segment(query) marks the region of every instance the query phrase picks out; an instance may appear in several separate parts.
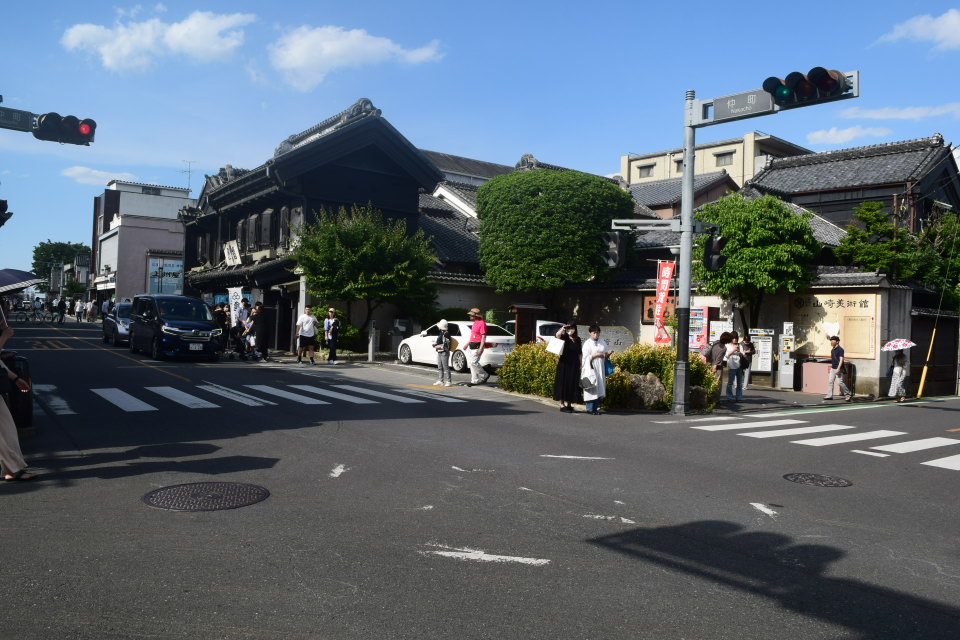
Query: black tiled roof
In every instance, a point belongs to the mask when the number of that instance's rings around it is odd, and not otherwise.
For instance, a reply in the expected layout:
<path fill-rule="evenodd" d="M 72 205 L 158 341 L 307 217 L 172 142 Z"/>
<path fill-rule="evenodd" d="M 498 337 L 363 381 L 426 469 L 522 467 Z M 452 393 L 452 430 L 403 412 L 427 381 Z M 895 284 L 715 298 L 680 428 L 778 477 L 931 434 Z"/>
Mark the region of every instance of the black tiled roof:
<path fill-rule="evenodd" d="M 845 230 L 834 223 L 819 215 L 815 212 L 811 211 L 790 202 L 784 201 L 785 205 L 798 214 L 807 213 L 812 215 L 810 222 L 815 239 L 819 242 L 829 247 L 838 247 L 847 234 Z M 751 186 L 747 186 L 739 192 L 747 199 L 750 200 L 761 197 L 764 195 L 761 191 Z"/>
<path fill-rule="evenodd" d="M 816 277 L 810 285 L 815 287 L 872 286 L 876 286 L 886 279 L 885 275 L 875 271 L 864 271 L 854 266 L 825 266 L 819 265 L 817 269 Z"/>
<path fill-rule="evenodd" d="M 431 160 L 441 171 L 488 179 L 511 172 L 515 169 L 510 166 L 432 151 L 420 150 L 423 154 Z"/>
<path fill-rule="evenodd" d="M 863 186 L 910 182 L 919 180 L 950 152 L 939 133 L 933 137 L 775 159 L 748 183 L 764 192 L 779 194 L 788 194 L 853 188 Z"/>
<path fill-rule="evenodd" d="M 682 178 L 670 178 L 672 179 L 639 182 L 630 185 L 630 193 L 638 204 L 650 207 L 676 204 L 682 200 Z M 725 170 L 721 171 L 695 175 L 694 182 L 694 192 L 698 193 L 719 183 L 730 179 Z"/>
<path fill-rule="evenodd" d="M 424 233 L 432 238 L 432 245 L 435 250 L 440 261 L 446 263 L 479 263 L 479 238 L 475 232 L 477 221 L 453 210 L 427 209 L 421 209 L 419 224 Z"/>
<path fill-rule="evenodd" d="M 479 186 L 460 182 L 450 181 L 444 181 L 440 184 L 453 192 L 470 205 L 472 209 L 476 210 L 477 202 L 477 193 Z"/>

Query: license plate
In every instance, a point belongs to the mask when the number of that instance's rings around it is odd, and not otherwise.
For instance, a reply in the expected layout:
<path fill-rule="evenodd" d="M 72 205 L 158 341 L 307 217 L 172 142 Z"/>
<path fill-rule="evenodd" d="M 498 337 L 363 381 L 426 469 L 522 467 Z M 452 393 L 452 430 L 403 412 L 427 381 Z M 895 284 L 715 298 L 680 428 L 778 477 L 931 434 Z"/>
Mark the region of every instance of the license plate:
<path fill-rule="evenodd" d="M 189 346 L 189 350 L 194 351 L 202 351 L 203 349 L 203 345 L 199 343 L 190 343 Z"/>

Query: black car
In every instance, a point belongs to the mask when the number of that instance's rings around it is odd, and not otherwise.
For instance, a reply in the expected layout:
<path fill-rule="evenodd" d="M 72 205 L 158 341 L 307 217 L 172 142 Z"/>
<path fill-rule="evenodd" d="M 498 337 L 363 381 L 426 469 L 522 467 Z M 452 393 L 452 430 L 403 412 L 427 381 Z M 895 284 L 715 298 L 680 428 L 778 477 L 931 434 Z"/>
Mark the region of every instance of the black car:
<path fill-rule="evenodd" d="M 214 361 L 218 359 L 223 350 L 222 329 L 215 321 L 208 307 L 202 300 L 186 296 L 157 294 L 142 294 L 134 297 L 130 319 L 129 349 L 132 354 L 141 351 L 155 359 L 183 356 L 202 356 Z"/>
<path fill-rule="evenodd" d="M 130 317 L 133 305 L 130 303 L 118 303 L 102 321 L 102 339 L 104 343 L 118 345 L 127 342 L 129 338 Z"/>

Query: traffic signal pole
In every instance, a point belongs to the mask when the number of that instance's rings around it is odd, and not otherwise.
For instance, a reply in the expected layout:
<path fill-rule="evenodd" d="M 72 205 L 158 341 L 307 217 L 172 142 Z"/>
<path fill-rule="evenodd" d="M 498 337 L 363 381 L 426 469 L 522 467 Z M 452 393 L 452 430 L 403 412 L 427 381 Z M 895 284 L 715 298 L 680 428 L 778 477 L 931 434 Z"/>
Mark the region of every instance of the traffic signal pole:
<path fill-rule="evenodd" d="M 692 280 L 694 176 L 695 160 L 695 128 L 697 103 L 695 91 L 689 89 L 686 93 L 684 127 L 683 174 L 681 187 L 681 197 L 680 250 L 678 276 L 678 306 L 675 311 L 678 327 L 676 336 L 677 344 L 677 355 L 675 367 L 672 414 L 685 415 L 690 384 L 689 345 L 689 329 Z"/>

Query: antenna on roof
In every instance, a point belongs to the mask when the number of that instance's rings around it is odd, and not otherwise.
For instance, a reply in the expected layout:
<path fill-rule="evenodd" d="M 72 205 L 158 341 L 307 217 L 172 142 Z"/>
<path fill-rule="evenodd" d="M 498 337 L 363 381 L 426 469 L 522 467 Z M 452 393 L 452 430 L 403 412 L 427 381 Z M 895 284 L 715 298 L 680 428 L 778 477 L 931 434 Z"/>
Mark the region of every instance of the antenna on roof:
<path fill-rule="evenodd" d="M 185 160 L 181 162 L 187 163 L 187 169 L 183 170 L 180 170 L 180 173 L 186 173 L 188 177 L 188 197 L 191 190 L 191 186 L 192 170 L 191 165 L 197 161 Z"/>

